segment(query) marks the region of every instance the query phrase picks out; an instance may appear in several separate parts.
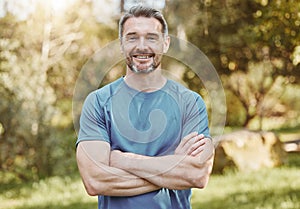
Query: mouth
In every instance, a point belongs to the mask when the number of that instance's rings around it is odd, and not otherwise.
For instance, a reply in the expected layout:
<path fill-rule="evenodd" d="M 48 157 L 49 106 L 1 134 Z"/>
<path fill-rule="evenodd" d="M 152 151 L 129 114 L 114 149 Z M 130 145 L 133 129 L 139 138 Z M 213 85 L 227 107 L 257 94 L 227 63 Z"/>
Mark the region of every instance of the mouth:
<path fill-rule="evenodd" d="M 136 54 L 132 55 L 132 57 L 138 60 L 144 60 L 145 61 L 154 57 L 154 54 Z"/>

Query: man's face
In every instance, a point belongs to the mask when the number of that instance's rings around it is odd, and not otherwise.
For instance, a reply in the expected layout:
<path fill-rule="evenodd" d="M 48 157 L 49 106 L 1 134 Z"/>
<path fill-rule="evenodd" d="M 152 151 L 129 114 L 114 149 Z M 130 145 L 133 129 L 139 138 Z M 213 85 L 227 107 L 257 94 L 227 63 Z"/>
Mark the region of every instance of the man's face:
<path fill-rule="evenodd" d="M 138 73 L 148 73 L 153 71 L 160 66 L 161 61 L 163 52 L 165 53 L 169 45 L 169 38 L 165 38 L 161 31 L 162 31 L 162 25 L 158 20 L 154 18 L 138 17 L 139 18 L 132 17 L 127 20 L 124 25 L 123 30 L 121 46 L 126 59 L 126 64 L 133 72 Z"/>

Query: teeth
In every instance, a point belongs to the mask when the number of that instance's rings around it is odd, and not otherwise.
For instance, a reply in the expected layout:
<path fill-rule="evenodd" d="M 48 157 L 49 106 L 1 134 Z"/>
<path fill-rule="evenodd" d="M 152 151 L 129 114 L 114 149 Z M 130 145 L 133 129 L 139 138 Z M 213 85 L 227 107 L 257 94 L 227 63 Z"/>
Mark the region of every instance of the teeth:
<path fill-rule="evenodd" d="M 150 57 L 151 56 L 140 55 L 139 56 L 135 56 L 139 59 L 149 59 Z"/>

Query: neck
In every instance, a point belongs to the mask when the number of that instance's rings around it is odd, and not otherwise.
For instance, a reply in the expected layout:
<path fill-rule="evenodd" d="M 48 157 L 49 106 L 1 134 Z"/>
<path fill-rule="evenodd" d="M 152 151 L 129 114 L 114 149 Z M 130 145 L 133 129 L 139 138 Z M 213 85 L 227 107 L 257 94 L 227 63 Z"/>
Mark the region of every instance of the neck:
<path fill-rule="evenodd" d="M 161 69 L 160 67 L 149 73 L 145 73 L 145 74 L 142 73 L 138 74 L 133 72 L 127 67 L 126 75 L 124 79 L 127 85 L 139 91 L 147 92 L 151 92 L 156 91 L 162 88 L 165 84 L 167 80 L 162 74 Z"/>

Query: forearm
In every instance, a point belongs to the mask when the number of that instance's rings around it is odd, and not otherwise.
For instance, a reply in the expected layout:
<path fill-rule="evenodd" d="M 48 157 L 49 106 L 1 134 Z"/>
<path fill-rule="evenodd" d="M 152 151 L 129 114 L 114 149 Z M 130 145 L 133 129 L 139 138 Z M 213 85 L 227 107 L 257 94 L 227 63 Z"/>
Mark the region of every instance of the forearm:
<path fill-rule="evenodd" d="M 88 194 L 93 195 L 123 196 L 130 196 L 137 195 L 153 191 L 159 189 L 159 187 L 142 178 L 141 178 L 123 170 L 108 165 L 108 159 L 102 161 L 96 160 L 100 158 L 92 153 L 99 153 L 97 152 L 93 152 L 92 148 L 86 146 L 84 148 L 82 143 L 77 147 L 77 161 L 79 170 L 84 184 Z M 107 150 L 107 152 L 111 152 L 107 149 L 103 147 L 103 150 Z M 93 143 L 91 147 L 96 147 Z"/>
<path fill-rule="evenodd" d="M 115 166 L 121 169 L 129 172 L 135 175 L 148 180 L 150 182 L 161 187 L 172 189 L 185 189 L 195 187 L 199 188 L 203 188 L 207 181 L 208 175 L 210 174 L 212 163 L 212 159 L 204 163 L 201 163 L 198 157 L 187 156 L 179 155 L 173 155 L 158 157 L 149 157 L 141 156 L 133 154 L 129 154 L 123 153 L 123 156 L 116 161 L 113 161 L 114 165 Z"/>
<path fill-rule="evenodd" d="M 91 195 L 95 195 L 118 196 L 132 196 L 142 194 L 153 191 L 159 189 L 159 187 L 155 185 L 144 179 L 127 172 L 120 169 L 115 168 L 106 166 L 102 171 L 100 168 L 96 175 L 90 177 L 92 188 Z"/>
<path fill-rule="evenodd" d="M 155 157 L 151 157 L 129 153 L 124 153 L 116 150 L 111 152 L 110 164 L 116 167 L 131 173 L 142 178 L 146 179 L 150 182 L 161 187 L 172 189 L 184 189 L 196 187 L 197 188 L 203 188 L 208 182 L 209 176 L 212 170 L 214 154 L 214 147 L 211 139 L 203 138 L 203 136 L 192 133 L 185 137 L 175 151 L 174 155 Z"/>

